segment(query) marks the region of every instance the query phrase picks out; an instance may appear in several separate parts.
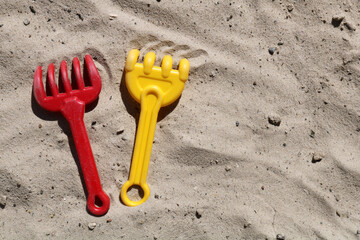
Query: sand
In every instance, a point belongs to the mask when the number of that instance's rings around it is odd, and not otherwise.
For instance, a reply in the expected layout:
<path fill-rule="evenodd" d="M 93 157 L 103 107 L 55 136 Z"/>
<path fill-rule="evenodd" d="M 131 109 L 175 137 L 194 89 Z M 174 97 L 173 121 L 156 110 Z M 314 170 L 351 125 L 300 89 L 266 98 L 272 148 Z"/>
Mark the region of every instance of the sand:
<path fill-rule="evenodd" d="M 0 149 L 0 239 L 283 239 L 359 239 L 360 235 L 360 20 L 360 4 L 358 0 L 340 1 L 252 1 L 200 1 L 138 0 L 134 1 L 88 0 L 79 1 L 61 0 L 12 1 L 0 0 L 0 19 L 1 126 Z M 35 69 L 39 64 L 46 68 L 51 63 L 55 64 L 57 77 L 61 60 L 67 60 L 69 68 L 73 57 L 79 57 L 82 65 L 86 53 L 93 57 L 102 79 L 103 87 L 97 104 L 85 114 L 85 123 L 103 187 L 111 199 L 111 208 L 103 217 L 92 216 L 86 210 L 86 196 L 82 185 L 69 126 L 61 115 L 47 112 L 38 106 L 32 94 L 32 83 Z M 157 54 L 157 65 L 165 54 L 172 54 L 175 68 L 181 58 L 187 58 L 191 65 L 189 78 L 179 102 L 161 111 L 155 135 L 148 178 L 151 194 L 147 202 L 137 207 L 127 207 L 119 201 L 120 188 L 128 178 L 140 105 L 131 100 L 123 83 L 125 59 L 131 48 L 140 48 L 141 58 L 150 50 Z"/>

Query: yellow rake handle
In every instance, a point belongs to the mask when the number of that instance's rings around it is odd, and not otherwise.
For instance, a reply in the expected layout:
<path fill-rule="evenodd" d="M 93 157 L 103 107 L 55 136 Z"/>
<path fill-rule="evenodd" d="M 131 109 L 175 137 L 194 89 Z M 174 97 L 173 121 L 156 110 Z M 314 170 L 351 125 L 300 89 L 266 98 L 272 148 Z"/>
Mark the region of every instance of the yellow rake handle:
<path fill-rule="evenodd" d="M 141 204 L 147 200 L 150 194 L 149 188 L 146 182 L 148 168 L 150 160 L 152 145 L 154 137 L 156 124 L 159 110 L 160 110 L 162 98 L 162 93 L 156 88 L 152 88 L 148 87 L 141 95 L 141 110 L 136 139 L 129 180 L 125 183 L 121 190 L 121 198 L 124 203 L 129 206 L 135 206 Z M 144 197 L 139 201 L 135 202 L 131 200 L 127 197 L 127 192 L 129 187 L 134 186 L 132 185 L 137 185 L 141 187 L 144 193 Z"/>

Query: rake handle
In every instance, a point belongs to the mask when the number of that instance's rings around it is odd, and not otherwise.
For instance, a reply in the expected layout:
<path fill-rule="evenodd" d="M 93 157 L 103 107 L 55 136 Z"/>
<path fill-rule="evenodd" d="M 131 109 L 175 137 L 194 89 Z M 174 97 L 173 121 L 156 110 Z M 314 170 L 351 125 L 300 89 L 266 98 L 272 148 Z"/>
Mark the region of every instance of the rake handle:
<path fill-rule="evenodd" d="M 90 212 L 95 215 L 104 215 L 108 211 L 110 204 L 110 200 L 107 194 L 103 191 L 98 173 L 90 144 L 84 123 L 83 119 L 85 110 L 85 103 L 81 101 L 76 97 L 72 97 L 64 100 L 64 104 L 61 110 L 62 113 L 69 123 L 75 144 L 79 160 L 87 191 L 88 192 L 87 207 Z"/>
<path fill-rule="evenodd" d="M 121 190 L 121 199 L 126 206 L 136 206 L 141 204 L 147 200 L 150 194 L 150 190 L 146 182 L 152 147 L 158 115 L 163 97 L 163 93 L 156 87 L 152 86 L 145 89 L 141 95 L 141 110 L 136 137 L 134 150 L 131 167 L 129 179 L 123 186 Z M 142 188 L 144 195 L 142 199 L 138 201 L 133 201 L 128 198 L 127 193 L 128 189 L 135 185 L 139 186 Z"/>

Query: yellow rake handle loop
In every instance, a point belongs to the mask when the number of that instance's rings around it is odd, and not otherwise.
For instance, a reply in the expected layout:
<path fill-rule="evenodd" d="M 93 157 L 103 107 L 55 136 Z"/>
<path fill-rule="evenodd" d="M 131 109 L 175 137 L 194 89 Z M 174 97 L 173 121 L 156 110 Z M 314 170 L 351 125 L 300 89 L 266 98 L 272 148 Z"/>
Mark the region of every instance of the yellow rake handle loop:
<path fill-rule="evenodd" d="M 151 153 L 158 113 L 161 107 L 169 105 L 178 99 L 181 94 L 188 77 L 190 64 L 188 60 L 182 59 L 179 64 L 179 70 L 172 69 L 172 58 L 168 55 L 163 58 L 162 67 L 153 66 L 156 58 L 155 53 L 150 52 L 145 55 L 143 64 L 137 63 L 139 55 L 139 50 L 134 49 L 129 52 L 126 62 L 125 69 L 126 73 L 125 80 L 127 88 L 130 94 L 135 100 L 141 104 L 141 110 L 133 156 L 129 179 L 123 186 L 121 190 L 121 199 L 124 204 L 128 206 L 136 206 L 145 202 L 148 198 L 150 194 L 150 190 L 146 182 Z M 128 198 L 127 193 L 131 186 L 139 186 L 143 191 L 144 195 L 142 199 L 138 201 L 133 201 Z"/>

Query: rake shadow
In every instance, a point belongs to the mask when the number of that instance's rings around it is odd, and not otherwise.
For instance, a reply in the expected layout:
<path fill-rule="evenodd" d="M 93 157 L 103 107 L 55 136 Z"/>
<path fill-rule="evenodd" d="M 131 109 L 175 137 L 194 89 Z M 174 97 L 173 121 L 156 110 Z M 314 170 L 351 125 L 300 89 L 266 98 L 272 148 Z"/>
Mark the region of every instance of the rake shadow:
<path fill-rule="evenodd" d="M 119 88 L 123 102 L 128 113 L 134 117 L 136 124 L 136 131 L 134 131 L 134 139 L 136 139 L 136 134 L 137 132 L 141 108 L 139 103 L 134 100 L 127 89 L 125 81 L 125 69 L 124 69 Z M 181 96 L 175 101 L 175 102 L 167 106 L 163 107 L 161 107 L 158 115 L 157 122 L 161 121 L 176 108 L 180 100 Z M 139 195 L 142 200 L 143 196 L 143 193 L 141 187 L 135 185 L 131 187 L 130 187 L 128 191 L 128 192 L 132 189 L 133 189 L 137 190 Z M 134 153 L 135 142 L 134 142 L 131 156 L 131 160 Z M 130 171 L 128 177 L 128 179 L 130 175 Z M 124 204 L 121 200 L 120 198 L 120 201 Z"/>
<path fill-rule="evenodd" d="M 39 105 L 35 98 L 33 89 L 32 88 L 31 97 L 31 107 L 34 114 L 38 117 L 43 120 L 50 121 L 58 121 L 58 124 L 63 131 L 67 136 L 71 152 L 77 166 L 81 181 L 84 193 L 87 201 L 88 194 L 85 183 L 83 174 L 81 169 L 80 162 L 78 157 L 76 148 L 69 124 L 65 118 L 64 118 L 60 112 L 51 112 L 44 109 Z M 85 83 L 85 86 L 90 86 L 90 82 L 88 72 L 84 61 L 83 66 L 83 79 Z M 85 113 L 90 111 L 94 109 L 97 105 L 99 100 L 99 96 L 96 100 L 91 103 L 86 105 L 85 109 Z M 74 90 L 77 88 L 75 78 L 74 70 L 71 68 L 71 80 L 71 84 Z M 63 92 L 63 86 L 61 77 L 59 72 L 59 92 Z M 46 79 L 46 92 L 47 96 L 51 96 L 51 92 L 48 85 L 48 79 Z M 91 213 L 86 206 L 86 210 L 91 216 L 96 216 Z"/>

